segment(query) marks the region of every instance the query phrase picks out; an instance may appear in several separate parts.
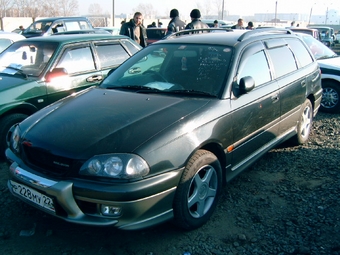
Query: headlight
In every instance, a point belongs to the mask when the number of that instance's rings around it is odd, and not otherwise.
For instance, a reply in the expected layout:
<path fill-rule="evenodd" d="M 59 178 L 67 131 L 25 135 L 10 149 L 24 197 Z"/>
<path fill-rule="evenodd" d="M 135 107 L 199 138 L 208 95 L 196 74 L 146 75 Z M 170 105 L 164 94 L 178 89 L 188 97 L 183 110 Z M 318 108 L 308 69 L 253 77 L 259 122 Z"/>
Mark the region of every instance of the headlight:
<path fill-rule="evenodd" d="M 104 155 L 98 155 L 93 157 L 84 163 L 80 170 L 79 174 L 84 175 L 96 176 L 116 178 L 121 179 L 126 179 L 139 178 L 144 176 L 149 173 L 149 168 L 145 160 L 137 155 L 133 154 L 108 154 Z"/>
<path fill-rule="evenodd" d="M 9 137 L 9 142 L 8 146 L 13 150 L 18 153 L 19 152 L 19 148 L 20 132 L 21 134 L 20 130 L 19 125 L 14 125 L 16 126 L 12 126 L 8 133 L 7 137 Z"/>

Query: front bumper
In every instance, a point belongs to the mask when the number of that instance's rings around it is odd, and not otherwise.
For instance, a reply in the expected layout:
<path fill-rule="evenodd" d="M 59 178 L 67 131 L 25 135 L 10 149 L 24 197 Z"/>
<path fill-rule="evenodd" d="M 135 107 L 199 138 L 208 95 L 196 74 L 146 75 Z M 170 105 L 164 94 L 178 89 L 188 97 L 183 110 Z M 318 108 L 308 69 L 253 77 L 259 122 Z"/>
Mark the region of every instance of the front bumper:
<path fill-rule="evenodd" d="M 180 169 L 168 173 L 164 173 L 147 179 L 129 183 L 119 184 L 113 184 L 102 186 L 95 182 L 95 185 L 89 185 L 79 180 L 53 180 L 32 173 L 27 166 L 21 167 L 18 163 L 14 162 L 10 165 L 10 179 L 8 182 L 8 187 L 12 194 L 27 203 L 45 212 L 69 222 L 87 225 L 104 226 L 112 225 L 117 228 L 129 230 L 139 229 L 155 225 L 170 219 L 173 217 L 172 205 L 177 185 L 181 176 L 182 171 Z M 11 180 L 24 185 L 53 199 L 55 207 L 55 212 L 40 206 L 24 198 L 13 191 Z M 121 213 L 117 216 L 106 216 L 101 213 L 101 205 L 112 206 L 120 209 Z M 116 191 L 120 193 L 117 200 L 108 199 L 116 194 L 109 194 Z M 137 198 L 136 194 L 150 194 L 147 196 Z M 165 188 L 159 191 L 159 187 Z M 153 189 L 156 191 L 151 195 Z M 123 200 L 124 197 L 128 199 Z M 125 196 L 121 195 L 125 193 Z"/>

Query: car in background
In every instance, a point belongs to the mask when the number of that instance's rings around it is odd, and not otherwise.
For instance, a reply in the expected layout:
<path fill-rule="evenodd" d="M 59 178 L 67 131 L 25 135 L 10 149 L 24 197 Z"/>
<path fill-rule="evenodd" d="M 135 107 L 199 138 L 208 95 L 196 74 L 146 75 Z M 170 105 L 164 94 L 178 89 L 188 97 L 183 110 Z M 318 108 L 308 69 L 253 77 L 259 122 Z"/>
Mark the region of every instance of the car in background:
<path fill-rule="evenodd" d="M 334 43 L 335 38 L 334 29 L 330 27 L 324 26 L 307 26 L 310 28 L 318 29 L 320 33 L 321 39 L 321 40 L 327 47 L 331 47 L 335 45 L 335 41 Z"/>
<path fill-rule="evenodd" d="M 323 93 L 320 110 L 325 112 L 332 113 L 340 113 L 340 56 L 338 55 L 332 50 L 319 41 L 308 35 L 299 33 L 299 35 L 308 46 L 319 64 L 321 70 L 321 74 Z"/>
<path fill-rule="evenodd" d="M 287 29 L 289 29 L 295 32 L 299 33 L 303 33 L 308 34 L 312 36 L 316 39 L 320 41 L 322 41 L 321 36 L 321 35 L 318 29 L 312 28 L 295 27 L 290 27 Z"/>
<path fill-rule="evenodd" d="M 234 25 L 234 22 L 229 22 L 222 20 L 217 20 L 218 22 L 218 27 L 221 28 L 232 28 L 230 27 Z M 201 21 L 205 23 L 210 27 L 212 28 L 214 27 L 214 23 L 215 19 L 202 19 Z"/>
<path fill-rule="evenodd" d="M 93 29 L 91 22 L 85 17 L 54 17 L 48 18 L 40 19 L 32 23 L 29 27 L 24 30 L 22 34 L 27 38 L 41 36 L 47 36 L 51 35 L 55 33 L 76 30 L 84 30 Z"/>
<path fill-rule="evenodd" d="M 0 52 L 1 52 L 5 49 L 10 45 L 16 41 L 22 40 L 27 38 L 17 33 L 9 32 L 0 31 Z"/>
<path fill-rule="evenodd" d="M 167 32 L 167 28 L 157 27 L 148 27 L 150 28 L 146 28 L 147 38 L 147 44 L 150 44 L 162 39 L 163 38 L 164 38 Z"/>
<path fill-rule="evenodd" d="M 110 34 L 76 34 L 74 35 L 67 35 L 40 37 L 34 37 L 15 42 L 0 54 L 0 152 L 0 156 L 4 158 L 4 152 L 7 147 L 6 140 L 6 135 L 11 126 L 19 122 L 40 109 L 64 97 L 94 85 L 98 85 L 107 75 L 109 71 L 115 69 L 123 62 L 142 48 L 139 45 L 129 38 L 125 36 L 114 36 Z"/>
<path fill-rule="evenodd" d="M 222 33 L 200 33 L 207 29 L 179 31 L 162 40 L 152 43 L 135 54 L 106 77 L 98 87 L 93 87 L 48 106 L 11 128 L 6 155 L 10 165 L 8 187 L 12 194 L 23 201 L 43 211 L 66 221 L 80 224 L 102 226 L 113 226 L 120 229 L 133 230 L 148 227 L 171 219 L 181 228 L 188 230 L 198 228 L 207 222 L 214 212 L 224 184 L 246 169 L 269 150 L 289 139 L 294 144 L 302 144 L 308 141 L 313 119 L 319 108 L 322 92 L 319 66 L 306 44 L 290 30 L 226 30 Z"/>
<path fill-rule="evenodd" d="M 94 29 L 103 30 L 104 30 L 114 35 L 119 35 L 120 31 L 120 27 L 94 27 Z"/>

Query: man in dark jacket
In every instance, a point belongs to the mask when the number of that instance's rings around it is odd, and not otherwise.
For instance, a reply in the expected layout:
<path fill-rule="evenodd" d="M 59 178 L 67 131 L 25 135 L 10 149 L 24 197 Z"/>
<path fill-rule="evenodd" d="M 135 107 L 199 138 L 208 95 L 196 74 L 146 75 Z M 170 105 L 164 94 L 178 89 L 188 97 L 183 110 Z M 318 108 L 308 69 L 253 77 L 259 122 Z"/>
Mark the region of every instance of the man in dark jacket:
<path fill-rule="evenodd" d="M 170 12 L 170 17 L 171 19 L 168 25 L 167 30 L 167 34 L 165 35 L 169 35 L 175 32 L 177 32 L 185 29 L 186 23 L 179 19 L 179 13 L 177 9 L 172 9 Z"/>
<path fill-rule="evenodd" d="M 147 36 L 145 27 L 142 24 L 143 15 L 139 12 L 136 12 L 134 15 L 133 19 L 132 19 L 128 22 L 124 23 L 121 27 L 120 31 L 120 35 L 125 35 L 129 37 L 135 41 L 140 45 L 143 47 L 147 47 Z"/>
<path fill-rule="evenodd" d="M 209 26 L 205 23 L 200 20 L 201 15 L 199 10 L 197 9 L 193 9 L 190 14 L 191 19 L 192 21 L 188 24 L 187 25 L 185 29 L 196 29 L 209 28 Z"/>

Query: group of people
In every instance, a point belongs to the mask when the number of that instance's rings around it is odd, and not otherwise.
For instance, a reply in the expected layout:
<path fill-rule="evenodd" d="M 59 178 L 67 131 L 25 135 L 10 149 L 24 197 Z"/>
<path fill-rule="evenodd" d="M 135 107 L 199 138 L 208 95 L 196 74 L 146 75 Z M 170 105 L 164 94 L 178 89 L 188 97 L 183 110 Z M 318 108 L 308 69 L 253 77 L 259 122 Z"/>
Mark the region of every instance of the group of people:
<path fill-rule="evenodd" d="M 199 9 L 194 9 L 190 12 L 191 22 L 187 24 L 179 18 L 179 11 L 176 9 L 172 9 L 170 12 L 170 17 L 171 19 L 167 27 L 167 35 L 183 30 L 188 29 L 200 29 L 209 28 L 209 26 L 205 23 L 200 20 L 201 14 Z M 143 47 L 147 47 L 147 39 L 146 30 L 142 23 L 143 17 L 142 13 L 136 12 L 131 20 L 122 24 L 120 31 L 120 35 L 125 35 L 136 41 L 140 45 Z M 248 26 L 245 28 L 243 25 L 243 19 L 238 19 L 238 23 L 230 28 L 235 29 L 254 29 L 252 21 L 248 22 Z M 215 20 L 214 25 L 216 27 L 218 27 L 218 22 L 219 21 Z"/>

